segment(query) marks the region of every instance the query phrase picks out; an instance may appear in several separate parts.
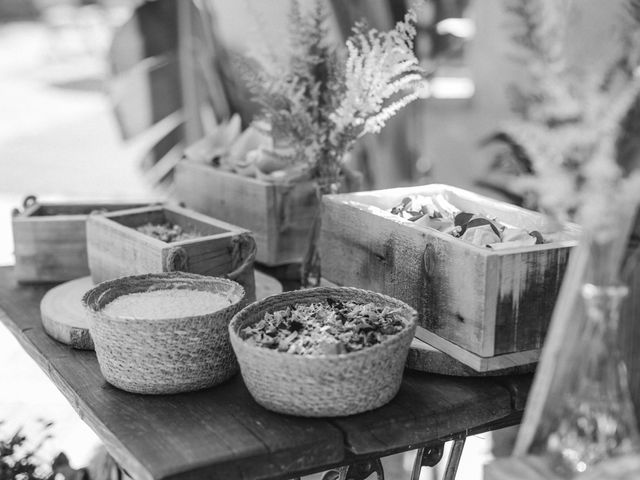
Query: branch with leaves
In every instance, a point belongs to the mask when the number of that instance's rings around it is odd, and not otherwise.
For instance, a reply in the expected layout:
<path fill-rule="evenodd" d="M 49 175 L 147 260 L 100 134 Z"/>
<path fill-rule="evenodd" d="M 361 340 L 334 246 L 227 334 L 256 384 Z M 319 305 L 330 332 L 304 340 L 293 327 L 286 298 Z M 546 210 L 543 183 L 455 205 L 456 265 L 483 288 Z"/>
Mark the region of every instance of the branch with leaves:
<path fill-rule="evenodd" d="M 577 220 L 603 242 L 615 232 L 616 212 L 640 203 L 640 143 L 637 139 L 640 132 L 640 80 L 638 76 L 637 39 L 640 23 L 640 2 L 631 0 L 623 14 L 634 21 L 623 21 L 617 50 L 613 56 L 583 71 L 567 68 L 565 45 L 566 27 L 572 14 L 571 2 L 551 0 L 509 0 L 509 10 L 516 26 L 514 42 L 519 48 L 520 60 L 528 65 L 532 82 L 526 90 L 516 89 L 514 111 L 521 119 L 505 123 L 489 140 L 506 146 L 518 177 L 509 180 L 514 189 L 525 198 L 535 199 L 535 207 L 547 212 L 561 220 Z"/>
<path fill-rule="evenodd" d="M 346 41 L 346 53 L 329 43 L 328 14 L 323 3 L 318 1 L 306 16 L 297 1 L 293 1 L 290 16 L 290 54 L 275 65 L 266 65 L 244 62 L 243 70 L 255 99 L 263 108 L 257 124 L 265 126 L 275 143 L 272 154 L 292 165 L 304 165 L 321 186 L 334 184 L 344 168 L 344 158 L 359 138 L 368 133 L 376 133 L 403 107 L 426 94 L 425 76 L 413 52 L 416 15 L 411 11 L 390 32 L 380 32 L 358 23 L 354 28 L 352 36 Z"/>

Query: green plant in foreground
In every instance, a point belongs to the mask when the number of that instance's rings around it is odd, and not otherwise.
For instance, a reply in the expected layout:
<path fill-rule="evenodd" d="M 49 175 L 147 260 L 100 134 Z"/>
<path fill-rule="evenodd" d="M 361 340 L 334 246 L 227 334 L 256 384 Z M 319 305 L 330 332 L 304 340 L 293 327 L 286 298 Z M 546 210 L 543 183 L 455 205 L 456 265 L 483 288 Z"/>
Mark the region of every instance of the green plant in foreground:
<path fill-rule="evenodd" d="M 507 8 L 511 14 L 514 30 L 513 41 L 517 49 L 517 59 L 526 66 L 531 78 L 529 84 L 513 86 L 511 90 L 513 109 L 519 118 L 503 124 L 490 140 L 505 145 L 508 155 L 505 163 L 494 166 L 499 170 L 507 164 L 509 173 L 516 174 L 503 184 L 531 202 L 528 206 L 541 209 L 560 220 L 577 220 L 598 239 L 605 241 L 616 232 L 617 216 L 640 200 L 640 176 L 637 169 L 640 164 L 640 82 L 637 50 L 640 21 L 640 2 L 630 0 L 621 14 L 617 47 L 613 53 L 596 64 L 568 66 L 566 43 L 572 16 L 576 14 L 574 3 L 560 0 L 508 0 Z"/>
<path fill-rule="evenodd" d="M 43 434 L 33 446 L 21 430 L 19 430 L 7 438 L 0 438 L 0 480 L 42 480 L 49 479 L 51 475 L 50 469 L 44 466 L 38 458 L 38 452 L 45 442 L 52 438 L 48 431 L 54 423 L 41 421 Z M 0 427 L 4 426 L 4 422 L 0 421 Z"/>

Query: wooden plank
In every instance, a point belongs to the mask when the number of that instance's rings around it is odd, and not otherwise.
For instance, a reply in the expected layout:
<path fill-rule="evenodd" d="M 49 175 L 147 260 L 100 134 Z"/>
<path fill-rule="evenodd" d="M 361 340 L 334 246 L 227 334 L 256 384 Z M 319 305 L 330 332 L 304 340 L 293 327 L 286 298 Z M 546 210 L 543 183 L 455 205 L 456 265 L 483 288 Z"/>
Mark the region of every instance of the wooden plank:
<path fill-rule="evenodd" d="M 510 394 L 506 389 L 490 378 L 458 378 L 434 375 L 406 370 L 403 382 L 399 392 L 392 402 L 378 409 L 355 416 L 332 420 L 345 432 L 345 439 L 351 453 L 357 455 L 404 450 L 417 447 L 459 433 L 502 419 L 512 413 Z"/>
<path fill-rule="evenodd" d="M 209 216 L 229 222 L 252 231 L 258 246 L 258 259 L 263 262 L 273 256 L 272 249 L 268 243 L 269 221 L 273 222 L 276 212 L 273 196 L 273 191 L 263 182 L 252 179 L 248 179 L 235 174 L 218 171 L 211 166 L 198 164 L 190 161 L 183 161 L 176 166 L 175 178 L 178 199 L 188 207 Z"/>
<path fill-rule="evenodd" d="M 536 363 L 540 356 L 540 349 L 504 354 L 488 357 L 482 357 L 471 352 L 421 327 L 417 327 L 415 336 L 425 342 L 431 345 L 439 350 L 452 356 L 453 358 L 479 372 L 487 372 L 503 370 L 504 369 L 528 366 Z"/>
<path fill-rule="evenodd" d="M 409 351 L 406 368 L 414 370 L 445 375 L 466 377 L 491 376 L 516 375 L 532 372 L 535 368 L 535 364 L 532 364 L 523 366 L 509 367 L 502 369 L 479 372 L 464 364 L 443 352 L 415 337 Z M 520 409 L 524 408 L 523 404 Z"/>
<path fill-rule="evenodd" d="M 157 239 L 144 235 L 134 237 L 130 234 L 131 228 L 116 223 L 101 216 L 91 216 L 87 222 L 87 250 L 90 270 L 94 283 L 98 283 L 125 275 L 131 275 L 149 273 L 159 273 L 163 271 L 162 252 L 165 244 Z"/>
<path fill-rule="evenodd" d="M 96 431 L 114 457 L 135 479 L 246 479 L 271 477 L 339 462 L 343 459 L 343 441 L 341 432 L 326 421 L 299 419 L 268 412 L 253 401 L 239 376 L 220 386 L 195 393 L 165 396 L 146 396 L 129 394 L 108 385 L 100 373 L 95 356 L 92 352 L 73 350 L 47 336 L 40 324 L 38 306 L 47 287 L 19 287 L 13 280 L 11 270 L 3 267 L 0 271 L 0 308 L 6 312 L 0 320 L 7 325 L 28 352 L 51 378 L 83 419 Z"/>

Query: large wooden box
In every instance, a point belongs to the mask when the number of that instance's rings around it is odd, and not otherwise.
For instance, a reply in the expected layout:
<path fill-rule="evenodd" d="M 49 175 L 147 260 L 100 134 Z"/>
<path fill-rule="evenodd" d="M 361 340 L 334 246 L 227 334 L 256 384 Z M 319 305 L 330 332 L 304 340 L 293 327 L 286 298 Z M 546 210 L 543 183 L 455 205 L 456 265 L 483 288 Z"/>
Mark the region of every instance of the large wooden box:
<path fill-rule="evenodd" d="M 139 203 L 40 203 L 33 197 L 28 197 L 25 201 L 23 211 L 14 210 L 12 219 L 15 259 L 14 273 L 17 280 L 24 283 L 51 282 L 61 282 L 89 275 L 89 270 L 86 245 L 86 220 L 92 211 L 115 211 L 144 205 Z"/>
<path fill-rule="evenodd" d="M 418 310 L 422 339 L 478 370 L 486 370 L 491 365 L 481 359 L 519 352 L 531 353 L 504 365 L 493 364 L 496 368 L 535 361 L 545 336 L 571 249 L 577 242 L 579 228 L 569 225 L 564 227 L 553 243 L 498 250 L 477 246 L 434 229 L 419 226 L 391 214 L 389 210 L 407 196 L 443 194 L 449 202 L 464 211 L 492 216 L 507 224 L 544 232 L 548 225 L 546 218 L 539 214 L 463 190 L 443 185 L 427 185 L 416 187 L 326 196 L 323 200 L 322 225 L 320 247 L 323 277 L 340 285 L 351 285 L 388 294 L 405 301 Z"/>
<path fill-rule="evenodd" d="M 220 170 L 208 165 L 184 159 L 177 166 L 175 173 L 177 197 L 185 206 L 205 214 L 245 228 L 253 232 L 257 246 L 257 261 L 269 266 L 281 265 L 301 261 L 307 247 L 309 232 L 315 214 L 319 206 L 313 183 L 309 181 L 285 185 L 271 183 Z"/>
<path fill-rule="evenodd" d="M 123 276 L 172 271 L 180 271 L 213 276 L 225 276 L 237 281 L 245 288 L 247 300 L 255 300 L 255 283 L 253 265 L 255 254 L 255 242 L 249 231 L 183 208 L 171 206 L 155 206 L 99 215 L 91 215 L 87 222 L 87 250 L 92 279 L 96 283 Z M 185 231 L 194 231 L 198 233 L 198 237 L 169 243 L 141 232 L 137 228 L 150 223 L 156 225 L 165 224 L 178 225 Z"/>

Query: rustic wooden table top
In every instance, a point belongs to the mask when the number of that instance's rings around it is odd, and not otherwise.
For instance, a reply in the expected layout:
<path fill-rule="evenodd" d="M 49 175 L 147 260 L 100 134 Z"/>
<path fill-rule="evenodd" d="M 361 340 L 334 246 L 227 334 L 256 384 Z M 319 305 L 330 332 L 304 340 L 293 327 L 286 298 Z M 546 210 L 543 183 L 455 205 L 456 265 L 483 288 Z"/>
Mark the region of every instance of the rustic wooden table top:
<path fill-rule="evenodd" d="M 288 478 L 365 458 L 385 455 L 415 448 L 468 433 L 479 433 L 519 422 L 532 376 L 489 378 L 457 378 L 406 371 L 399 395 L 387 405 L 371 412 L 339 419 L 304 419 L 269 412 L 254 402 L 244 385 L 240 375 L 219 386 L 199 392 L 164 396 L 146 396 L 127 393 L 107 384 L 101 374 L 94 352 L 74 350 L 50 338 L 41 327 L 39 302 L 51 285 L 23 286 L 16 283 L 10 267 L 0 268 L 0 318 L 66 397 L 84 421 L 92 427 L 121 466 L 136 479 L 221 479 Z"/>

